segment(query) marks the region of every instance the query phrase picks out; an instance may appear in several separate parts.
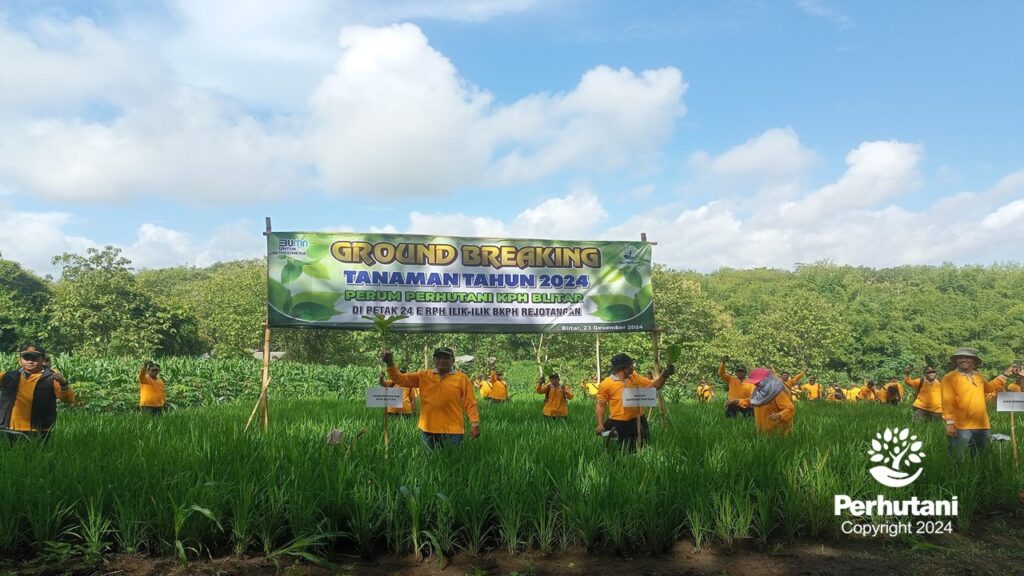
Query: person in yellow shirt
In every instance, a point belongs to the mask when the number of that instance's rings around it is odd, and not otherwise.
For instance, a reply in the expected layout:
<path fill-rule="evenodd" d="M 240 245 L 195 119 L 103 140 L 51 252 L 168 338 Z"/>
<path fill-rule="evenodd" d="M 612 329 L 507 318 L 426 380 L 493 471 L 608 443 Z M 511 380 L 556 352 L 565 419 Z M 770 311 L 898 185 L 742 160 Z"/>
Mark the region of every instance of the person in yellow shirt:
<path fill-rule="evenodd" d="M 856 387 L 851 385 L 850 387 L 844 389 L 843 392 L 846 397 L 846 400 L 850 402 L 856 402 L 859 398 L 860 389 Z"/>
<path fill-rule="evenodd" d="M 735 375 L 727 372 L 726 367 L 727 357 L 723 357 L 718 368 L 718 376 L 726 383 L 728 390 L 725 413 L 727 418 L 732 418 L 742 413 L 744 417 L 753 417 L 753 411 L 749 403 L 749 399 L 754 389 L 754 385 L 745 381 L 747 374 L 746 368 L 738 364 L 735 369 Z"/>
<path fill-rule="evenodd" d="M 480 374 L 474 383 L 474 387 L 476 388 L 479 393 L 481 400 L 489 397 L 491 391 L 491 387 L 489 379 L 486 375 Z"/>
<path fill-rule="evenodd" d="M 403 405 L 400 407 L 387 407 L 385 411 L 390 417 L 403 418 L 413 417 L 414 413 L 414 407 L 418 413 L 418 388 L 403 388 Z M 393 387 L 394 383 L 390 380 L 386 379 L 380 375 L 380 385 L 386 387 Z M 402 371 L 400 367 L 398 371 Z"/>
<path fill-rule="evenodd" d="M 3 434 L 9 441 L 13 442 L 26 437 L 47 440 L 57 419 L 57 400 L 70 405 L 75 399 L 75 394 L 64 375 L 43 366 L 45 351 L 37 345 L 26 345 L 19 348 L 19 368 L 0 373 L 0 429 L 10 433 Z"/>
<path fill-rule="evenodd" d="M 1015 377 L 1015 382 L 1008 384 L 1007 389 L 1008 392 L 1021 392 L 1024 388 L 1024 372 L 1022 372 L 1022 365 L 1020 360 L 1016 360 L 1014 366 L 1017 366 L 1017 373 Z"/>
<path fill-rule="evenodd" d="M 819 400 L 823 399 L 823 387 L 817 381 L 815 376 L 808 379 L 808 383 L 801 386 L 805 393 L 808 400 Z"/>
<path fill-rule="evenodd" d="M 507 384 L 503 379 L 503 373 L 492 371 L 490 375 L 490 392 L 487 398 L 493 403 L 500 403 L 508 401 L 509 397 Z"/>
<path fill-rule="evenodd" d="M 620 446 L 628 450 L 635 450 L 638 437 L 645 441 L 649 440 L 651 434 L 641 407 L 623 407 L 623 389 L 628 388 L 661 388 L 669 377 L 675 373 L 675 366 L 670 364 L 657 379 L 651 380 L 635 372 L 635 364 L 633 359 L 624 352 L 611 357 L 611 375 L 603 380 L 599 385 L 595 413 L 597 423 L 596 434 L 603 435 L 606 431 L 615 433 Z M 605 420 L 606 409 L 609 413 L 609 418 Z M 640 430 L 638 435 L 638 418 Z"/>
<path fill-rule="evenodd" d="M 596 398 L 598 393 L 598 380 L 597 376 L 593 376 L 589 381 L 581 382 L 579 386 L 581 390 L 585 393 L 588 398 Z"/>
<path fill-rule="evenodd" d="M 785 384 L 787 388 L 791 391 L 798 385 L 800 381 L 806 374 L 806 369 L 791 377 L 788 372 L 784 372 L 779 375 L 780 380 Z"/>
<path fill-rule="evenodd" d="M 437 348 L 433 354 L 434 370 L 424 370 L 407 374 L 402 372 L 395 366 L 393 356 L 390 351 L 384 353 L 380 359 L 386 364 L 389 379 L 397 385 L 407 388 L 419 388 L 420 412 L 418 423 L 424 445 L 430 450 L 446 446 L 460 446 L 465 434 L 464 418 L 470 421 L 470 438 L 477 438 L 480 434 L 480 419 L 471 381 L 463 372 L 454 369 L 454 352 L 449 348 Z"/>
<path fill-rule="evenodd" d="M 164 411 L 166 402 L 165 382 L 160 376 L 161 368 L 159 364 L 147 360 L 143 365 L 138 374 L 139 390 L 139 411 L 151 415 L 160 415 Z"/>
<path fill-rule="evenodd" d="M 826 401 L 835 402 L 845 402 L 847 399 L 842 388 L 838 385 L 830 385 L 827 389 Z"/>
<path fill-rule="evenodd" d="M 536 393 L 545 395 L 545 400 L 542 412 L 545 417 L 550 418 L 567 418 L 568 414 L 568 405 L 567 400 L 575 398 L 570 388 L 561 384 L 559 374 L 555 373 L 549 376 L 546 384 L 543 377 L 541 377 L 536 388 Z"/>
<path fill-rule="evenodd" d="M 795 413 L 795 406 L 786 391 L 788 387 L 767 368 L 755 368 L 746 380 L 756 387 L 748 402 L 754 409 L 755 424 L 759 432 L 767 434 L 780 434 L 787 437 L 792 430 Z"/>
<path fill-rule="evenodd" d="M 702 403 L 709 403 L 714 397 L 714 392 L 713 388 L 707 380 L 701 379 L 696 391 L 697 400 Z"/>
<path fill-rule="evenodd" d="M 876 395 L 879 402 L 884 404 L 895 405 L 899 404 L 902 400 L 903 396 L 903 390 L 897 378 L 894 376 L 889 378 L 888 382 L 876 389 Z"/>
<path fill-rule="evenodd" d="M 976 348 L 962 347 L 957 349 L 950 358 L 956 368 L 944 376 L 941 382 L 943 418 L 946 424 L 946 434 L 949 443 L 948 447 L 950 455 L 962 455 L 969 448 L 973 456 L 984 451 L 991 433 L 989 417 L 985 401 L 985 394 L 1003 390 L 1008 379 L 1019 373 L 1019 367 L 1012 365 L 994 379 L 987 381 L 977 370 L 983 363 Z"/>
<path fill-rule="evenodd" d="M 917 420 L 942 420 L 942 404 L 941 383 L 937 378 L 937 373 L 934 367 L 926 367 L 924 371 L 924 378 L 911 378 L 912 367 L 908 367 L 905 371 L 904 382 L 916 391 L 916 397 L 912 407 L 912 419 Z"/>
<path fill-rule="evenodd" d="M 878 400 L 875 387 L 875 382 L 868 380 L 859 391 L 858 396 L 858 400 L 874 401 Z"/>

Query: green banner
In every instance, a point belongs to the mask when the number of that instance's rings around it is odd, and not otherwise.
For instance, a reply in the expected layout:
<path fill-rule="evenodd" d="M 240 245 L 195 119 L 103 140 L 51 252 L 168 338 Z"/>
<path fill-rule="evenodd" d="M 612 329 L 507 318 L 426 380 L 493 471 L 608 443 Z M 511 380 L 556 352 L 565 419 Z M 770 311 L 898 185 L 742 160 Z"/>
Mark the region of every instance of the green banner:
<path fill-rule="evenodd" d="M 651 280 L 651 245 L 645 242 L 607 242 L 474 238 L 389 234 L 275 232 L 268 235 L 268 313 L 270 326 L 351 329 L 374 329 L 374 324 L 363 316 L 409 316 L 391 326 L 394 331 L 415 332 L 548 333 L 650 331 L 655 327 Z"/>

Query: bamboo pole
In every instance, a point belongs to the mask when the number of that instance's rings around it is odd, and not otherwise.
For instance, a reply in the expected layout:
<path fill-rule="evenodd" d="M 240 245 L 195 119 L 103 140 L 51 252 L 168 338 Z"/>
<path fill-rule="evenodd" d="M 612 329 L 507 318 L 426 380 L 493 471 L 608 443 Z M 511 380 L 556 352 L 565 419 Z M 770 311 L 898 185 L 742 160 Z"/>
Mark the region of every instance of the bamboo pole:
<path fill-rule="evenodd" d="M 660 332 L 656 327 L 651 334 L 653 358 L 653 365 L 655 378 L 661 377 L 662 369 L 660 362 Z M 667 413 L 661 390 L 657 389 L 657 399 L 659 414 L 659 421 L 661 425 L 667 427 L 668 423 Z"/>
<path fill-rule="evenodd" d="M 265 323 L 263 357 L 262 379 L 260 396 L 245 426 L 244 431 L 248 429 L 256 415 L 259 411 L 262 428 L 266 430 L 268 426 L 268 407 L 267 396 L 269 387 L 270 377 L 269 371 L 270 361 L 271 330 L 268 323 Z"/>
<path fill-rule="evenodd" d="M 597 382 L 600 383 L 602 378 L 601 377 L 601 348 L 600 333 L 595 333 L 595 343 L 596 365 L 596 372 Z"/>
<path fill-rule="evenodd" d="M 1011 442 L 1013 446 L 1014 465 L 1015 469 L 1019 466 L 1019 454 L 1018 447 L 1016 439 L 1015 430 L 1015 412 L 1010 412 L 1011 436 Z"/>

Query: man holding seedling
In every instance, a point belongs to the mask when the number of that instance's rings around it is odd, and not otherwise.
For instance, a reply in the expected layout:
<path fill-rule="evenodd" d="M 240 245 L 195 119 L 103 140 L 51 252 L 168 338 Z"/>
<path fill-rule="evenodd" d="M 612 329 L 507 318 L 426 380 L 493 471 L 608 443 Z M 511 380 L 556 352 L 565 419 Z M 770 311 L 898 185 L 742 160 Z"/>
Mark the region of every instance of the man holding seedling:
<path fill-rule="evenodd" d="M 44 366 L 45 351 L 37 345 L 26 345 L 19 348 L 19 369 L 0 373 L 0 429 L 11 432 L 4 435 L 12 442 L 25 437 L 47 439 L 56 421 L 57 415 L 56 400 L 69 404 L 75 401 L 75 394 L 64 376 Z"/>
<path fill-rule="evenodd" d="M 563 386 L 560 382 L 560 377 L 558 373 L 553 373 L 549 377 L 546 384 L 543 377 L 539 379 L 536 389 L 536 393 L 545 395 L 545 402 L 543 408 L 543 414 L 546 418 L 557 419 L 563 419 L 568 417 L 568 407 L 567 400 L 574 398 L 573 394 L 568 386 Z"/>
<path fill-rule="evenodd" d="M 937 377 L 937 373 L 934 367 L 926 367 L 924 371 L 924 378 L 911 378 L 912 367 L 907 366 L 905 372 L 904 382 L 917 391 L 915 400 L 912 406 L 912 419 L 917 420 L 942 420 L 942 407 L 941 384 Z"/>
<path fill-rule="evenodd" d="M 645 441 L 649 440 L 650 435 L 646 417 L 642 415 L 642 408 L 623 406 L 623 389 L 628 388 L 661 388 L 669 377 L 675 373 L 675 366 L 670 363 L 657 379 L 651 380 L 635 372 L 635 364 L 633 359 L 624 352 L 611 357 L 611 375 L 599 384 L 595 413 L 597 424 L 596 433 L 602 435 L 606 430 L 615 432 L 621 446 L 629 450 L 635 450 L 638 437 L 638 417 L 640 425 L 639 437 Z M 605 420 L 606 407 L 610 411 L 609 419 Z"/>
<path fill-rule="evenodd" d="M 147 360 L 140 370 L 138 377 L 140 391 L 139 402 L 139 411 L 151 415 L 160 415 L 164 411 L 166 402 L 165 383 L 160 376 L 161 367 L 157 363 Z"/>
<path fill-rule="evenodd" d="M 786 392 L 787 388 L 783 382 L 768 368 L 755 368 L 746 380 L 755 386 L 754 391 L 749 401 L 754 410 L 755 423 L 758 430 L 763 433 L 777 433 L 787 437 L 792 430 L 795 413 L 795 406 Z"/>
<path fill-rule="evenodd" d="M 735 375 L 728 373 L 726 369 L 726 363 L 729 357 L 722 357 L 718 371 L 719 377 L 727 384 L 728 392 L 725 413 L 726 417 L 732 418 L 741 413 L 746 417 L 753 416 L 753 411 L 749 404 L 749 399 L 754 389 L 754 385 L 745 381 L 747 374 L 746 368 L 738 364 L 735 369 Z"/>
<path fill-rule="evenodd" d="M 434 369 L 404 374 L 395 366 L 392 352 L 386 351 L 380 359 L 387 365 L 388 376 L 396 385 L 408 388 L 419 388 L 420 414 L 418 424 L 424 444 L 431 451 L 440 447 L 461 445 L 465 432 L 464 418 L 468 418 L 470 425 L 470 438 L 477 438 L 480 434 L 480 421 L 472 383 L 464 373 L 453 369 L 454 353 L 452 348 L 437 348 L 433 355 Z"/>
<path fill-rule="evenodd" d="M 956 368 L 944 376 L 941 382 L 941 401 L 943 418 L 946 424 L 946 433 L 950 455 L 962 455 L 969 447 L 973 456 L 984 451 L 991 433 L 989 418 L 985 400 L 985 394 L 1003 390 L 1008 380 L 1020 373 L 1020 366 L 1012 365 L 994 379 L 987 381 L 977 370 L 982 364 L 978 349 L 963 347 L 957 349 L 950 358 Z"/>

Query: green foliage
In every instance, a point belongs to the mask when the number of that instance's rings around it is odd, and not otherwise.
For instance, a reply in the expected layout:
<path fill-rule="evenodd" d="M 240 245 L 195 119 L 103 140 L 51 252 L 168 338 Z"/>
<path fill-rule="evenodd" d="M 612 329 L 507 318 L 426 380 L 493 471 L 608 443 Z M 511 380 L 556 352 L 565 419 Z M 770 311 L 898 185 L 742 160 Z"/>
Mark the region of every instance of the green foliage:
<path fill-rule="evenodd" d="M 16 350 L 18 346 L 24 343 L 34 342 L 44 346 L 48 344 L 48 319 L 43 311 L 51 298 L 50 287 L 46 281 L 23 269 L 15 262 L 0 259 L 0 352 Z"/>

